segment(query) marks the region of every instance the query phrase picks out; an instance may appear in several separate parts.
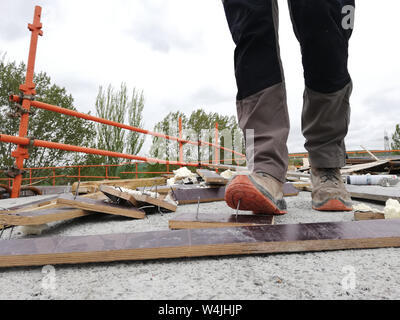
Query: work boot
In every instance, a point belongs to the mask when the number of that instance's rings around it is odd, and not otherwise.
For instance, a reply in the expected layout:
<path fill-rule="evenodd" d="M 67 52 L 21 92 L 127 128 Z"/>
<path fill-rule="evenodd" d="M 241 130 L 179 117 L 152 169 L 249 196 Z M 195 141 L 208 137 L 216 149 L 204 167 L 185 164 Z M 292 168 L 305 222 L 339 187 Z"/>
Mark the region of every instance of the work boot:
<path fill-rule="evenodd" d="M 229 207 L 236 209 L 247 211 L 252 211 L 256 214 L 282 215 L 287 213 L 286 208 L 286 203 L 283 197 L 283 183 L 282 183 L 266 173 L 253 173 L 248 175 L 236 175 L 228 186 L 227 186 L 225 194 L 225 200 Z"/>
<path fill-rule="evenodd" d="M 350 195 L 346 189 L 339 168 L 322 169 L 312 168 L 311 171 L 311 179 L 313 187 L 312 196 L 312 203 L 313 209 L 321 211 L 352 211 L 352 203 Z"/>

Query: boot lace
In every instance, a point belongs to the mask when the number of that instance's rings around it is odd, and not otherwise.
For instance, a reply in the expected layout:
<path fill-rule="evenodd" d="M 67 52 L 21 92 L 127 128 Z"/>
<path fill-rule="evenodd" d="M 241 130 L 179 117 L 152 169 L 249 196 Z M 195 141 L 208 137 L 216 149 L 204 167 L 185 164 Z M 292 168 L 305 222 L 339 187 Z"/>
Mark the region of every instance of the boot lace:
<path fill-rule="evenodd" d="M 338 183 L 339 179 L 338 175 L 337 174 L 336 169 L 330 168 L 326 169 L 323 169 L 323 173 L 321 175 L 321 181 L 322 183 L 326 183 L 326 182 L 330 181 L 336 184 Z"/>

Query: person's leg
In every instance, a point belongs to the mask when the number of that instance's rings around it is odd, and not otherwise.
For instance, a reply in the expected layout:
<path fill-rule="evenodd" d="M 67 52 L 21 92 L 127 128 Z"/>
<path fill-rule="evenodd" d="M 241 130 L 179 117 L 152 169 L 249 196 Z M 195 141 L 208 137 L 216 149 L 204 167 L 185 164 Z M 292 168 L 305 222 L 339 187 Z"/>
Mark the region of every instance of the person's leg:
<path fill-rule="evenodd" d="M 348 56 L 348 42 L 352 33 L 355 5 L 354 0 L 288 0 L 290 10 L 295 33 L 301 45 L 306 89 L 304 93 L 304 103 L 302 117 L 302 132 L 306 139 L 305 147 L 309 153 L 314 186 L 313 203 L 316 209 L 350 209 L 350 199 L 340 178 L 340 172 L 338 168 L 345 166 L 346 152 L 344 140 L 347 134 L 350 118 L 350 105 L 349 101 L 352 90 L 352 82 L 347 68 Z M 336 200 L 327 204 L 332 199 Z"/>
<path fill-rule="evenodd" d="M 234 179 L 227 189 L 226 194 L 226 199 L 229 206 L 236 207 L 241 200 L 240 209 L 267 213 L 278 212 L 278 206 L 283 210 L 282 193 L 282 185 L 285 181 L 288 163 L 287 139 L 289 132 L 289 120 L 286 101 L 286 96 L 283 71 L 280 59 L 278 39 L 278 8 L 276 0 L 223 0 L 229 27 L 236 46 L 235 53 L 235 72 L 238 90 L 237 99 L 237 109 L 239 124 L 245 135 L 247 141 L 255 141 L 246 145 L 246 154 L 251 175 L 247 177 L 242 176 Z"/>
<path fill-rule="evenodd" d="M 255 172 L 263 172 L 271 175 L 279 181 L 284 182 L 286 174 L 288 162 L 287 140 L 289 131 L 289 120 L 287 108 L 283 71 L 280 57 L 278 39 L 278 8 L 276 0 L 223 0 L 229 27 L 236 46 L 234 57 L 235 63 L 235 72 L 238 90 L 237 99 L 237 111 L 240 126 L 246 136 L 246 130 L 254 130 L 254 150 L 247 150 L 248 162 L 255 165 L 251 169 Z"/>

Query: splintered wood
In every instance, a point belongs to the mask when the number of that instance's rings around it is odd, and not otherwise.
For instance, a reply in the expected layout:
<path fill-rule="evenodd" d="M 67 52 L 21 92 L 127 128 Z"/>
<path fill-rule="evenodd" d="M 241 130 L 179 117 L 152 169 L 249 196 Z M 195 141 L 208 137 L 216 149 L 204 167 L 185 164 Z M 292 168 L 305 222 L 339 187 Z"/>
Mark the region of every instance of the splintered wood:
<path fill-rule="evenodd" d="M 119 190 L 114 187 L 101 185 L 100 190 L 114 202 L 119 203 L 124 202 L 128 202 L 136 207 L 144 206 L 148 204 L 175 212 L 177 208 L 176 204 L 165 201 L 166 197 L 165 195 L 159 195 L 156 197 L 149 195 L 144 192 L 136 192 L 132 190 L 132 192 L 128 192 L 123 190 L 124 189 Z"/>
<path fill-rule="evenodd" d="M 368 220 L 370 221 L 324 223 L 285 225 L 273 225 L 250 227 L 209 229 L 176 230 L 126 234 L 118 234 L 64 237 L 11 240 L 3 240 L 0 249 L 0 267 L 47 265 L 137 260 L 192 257 L 238 255 L 276 253 L 325 251 L 330 250 L 400 247 L 400 220 Z"/>
<path fill-rule="evenodd" d="M 233 227 L 238 227 L 253 226 L 270 225 L 274 223 L 274 217 L 266 215 L 236 215 L 229 213 L 221 213 L 183 213 L 176 216 L 173 219 L 169 220 L 169 229 L 189 229 L 210 228 Z"/>
<path fill-rule="evenodd" d="M 90 199 L 81 197 L 75 197 L 71 195 L 65 195 L 57 199 L 57 203 L 70 206 L 84 210 L 94 212 L 98 212 L 129 217 L 138 219 L 142 219 L 145 217 L 145 213 L 143 211 L 133 207 L 126 207 L 119 205 L 108 203 L 103 200 Z"/>

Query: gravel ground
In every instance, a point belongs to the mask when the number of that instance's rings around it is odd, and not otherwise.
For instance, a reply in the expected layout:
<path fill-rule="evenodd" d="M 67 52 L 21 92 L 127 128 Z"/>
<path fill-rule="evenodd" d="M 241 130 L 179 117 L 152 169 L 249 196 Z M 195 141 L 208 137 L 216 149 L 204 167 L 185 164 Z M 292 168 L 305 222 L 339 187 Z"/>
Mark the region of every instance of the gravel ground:
<path fill-rule="evenodd" d="M 178 259 L 138 262 L 124 262 L 58 266 L 10 268 L 0 270 L 0 299 L 135 299 L 139 300 L 158 299 L 172 299 L 176 300 L 195 299 L 232 299 L 236 300 L 249 299 L 263 300 L 272 299 L 400 299 L 400 278 L 397 273 L 400 268 L 400 249 L 355 250 L 311 253 Z M 52 223 L 42 236 L 65 236 L 164 230 L 168 230 L 168 220 L 176 214 L 154 214 L 143 220 L 131 220 L 126 218 L 100 214 L 64 222 Z M 289 214 L 275 219 L 277 224 L 335 221 L 351 221 L 354 216 L 350 213 L 322 213 L 311 210 L 311 193 L 302 192 L 299 196 L 287 198 Z M 201 205 L 201 212 L 232 211 L 223 201 Z M 197 205 L 179 206 L 177 213 L 182 212 L 196 211 Z M 1 200 L 0 207 L 10 207 L 15 200 Z M 13 232 L 12 238 L 22 238 L 17 227 Z M 10 230 L 6 230 L 2 238 L 8 238 Z M 383 206 L 373 205 L 379 209 Z"/>

